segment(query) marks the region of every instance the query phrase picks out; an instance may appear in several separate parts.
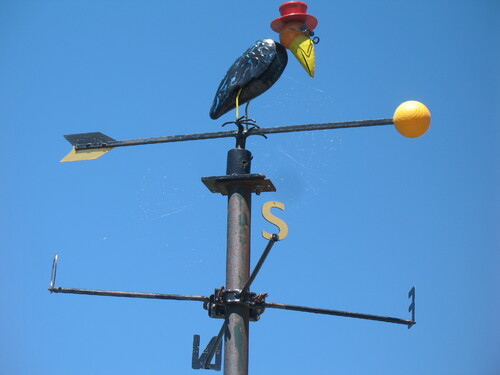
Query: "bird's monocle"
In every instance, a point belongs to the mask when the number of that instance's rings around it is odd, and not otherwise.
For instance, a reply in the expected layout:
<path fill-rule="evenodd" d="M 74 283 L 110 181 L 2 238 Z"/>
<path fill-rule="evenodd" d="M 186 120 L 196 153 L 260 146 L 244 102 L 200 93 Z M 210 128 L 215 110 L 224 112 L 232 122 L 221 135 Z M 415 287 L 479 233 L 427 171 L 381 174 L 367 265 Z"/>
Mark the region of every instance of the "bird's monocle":
<path fill-rule="evenodd" d="M 236 121 L 227 121 L 221 125 L 235 124 L 237 128 L 236 148 L 245 148 L 246 138 L 255 133 L 254 130 L 259 128 L 256 121 L 248 116 L 248 105 L 251 100 L 267 91 L 279 78 L 287 65 L 288 57 L 285 49 L 290 50 L 309 75 L 313 78 L 315 65 L 314 50 L 314 45 L 319 42 L 319 38 L 315 36 L 313 29 L 317 26 L 317 20 L 314 16 L 307 14 L 307 4 L 300 1 L 290 1 L 282 4 L 279 9 L 281 16 L 271 22 L 271 29 L 279 33 L 280 37 L 279 43 L 269 39 L 261 39 L 252 44 L 231 66 L 222 80 L 217 91 L 209 114 L 212 119 L 216 119 L 235 108 Z M 244 115 L 240 117 L 239 112 L 239 106 L 246 103 Z"/>

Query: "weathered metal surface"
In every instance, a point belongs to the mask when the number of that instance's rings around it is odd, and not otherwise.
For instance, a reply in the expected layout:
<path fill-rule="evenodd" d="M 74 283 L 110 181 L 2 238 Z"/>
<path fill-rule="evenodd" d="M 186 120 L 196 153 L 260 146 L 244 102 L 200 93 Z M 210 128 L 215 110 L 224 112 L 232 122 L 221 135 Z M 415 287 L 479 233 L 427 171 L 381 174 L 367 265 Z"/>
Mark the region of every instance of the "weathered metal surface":
<path fill-rule="evenodd" d="M 226 269 L 226 289 L 241 290 L 249 277 L 250 255 L 250 238 L 251 192 L 247 187 L 234 185 L 229 188 L 228 195 L 228 215 Z M 237 304 L 228 304 L 226 308 L 226 315 L 225 320 L 226 324 L 224 348 L 224 375 L 248 375 L 248 346 L 249 324 L 249 311 L 248 306 Z"/>
<path fill-rule="evenodd" d="M 153 299 L 176 300 L 194 301 L 207 302 L 210 298 L 205 296 L 187 295 L 170 294 L 148 293 L 129 292 L 117 291 L 89 290 L 91 289 L 66 288 L 56 287 L 49 287 L 48 290 L 52 293 L 63 293 L 74 294 L 93 295 L 102 296 L 123 297 L 140 298 Z"/>
<path fill-rule="evenodd" d="M 202 296 L 188 295 L 170 294 L 148 293 L 133 292 L 113 291 L 96 290 L 75 288 L 64 288 L 55 286 L 56 280 L 58 260 L 58 254 L 55 254 L 53 260 L 51 272 L 50 282 L 48 290 L 52 293 L 82 294 L 87 295 L 109 296 L 118 297 L 144 298 L 151 299 L 181 300 L 208 302 L 210 297 Z"/>
<path fill-rule="evenodd" d="M 251 152 L 243 148 L 233 148 L 228 151 L 227 158 L 226 175 L 245 175 L 250 174 L 251 168 L 251 164 L 252 156 Z"/>
<path fill-rule="evenodd" d="M 227 232 L 226 273 L 226 289 L 233 290 L 241 290 L 249 278 L 250 258 L 251 197 L 252 189 L 246 184 L 241 181 L 227 185 L 228 201 Z M 225 305 L 224 375 L 248 375 L 249 309 L 246 304 L 233 303 Z M 228 152 L 227 170 L 232 176 L 250 173 L 250 166 L 241 164 L 234 160 L 241 151 Z M 251 160 L 251 154 L 245 149 L 247 159 Z"/>
<path fill-rule="evenodd" d="M 204 307 L 208 312 L 209 317 L 219 319 L 226 319 L 226 306 L 230 304 L 238 304 L 247 306 L 249 310 L 249 321 L 258 321 L 265 309 L 263 306 L 267 293 L 257 295 L 256 293 L 240 290 L 229 290 L 222 287 L 219 289 L 215 289 L 215 293 L 208 298 L 210 298 L 209 302 L 204 302 Z"/>
<path fill-rule="evenodd" d="M 240 174 L 238 175 L 215 176 L 207 177 L 202 177 L 202 181 L 212 193 L 219 193 L 225 196 L 229 194 L 229 190 L 231 186 L 245 186 L 250 192 L 258 194 L 262 192 L 274 192 L 276 189 L 271 180 L 260 174 Z"/>

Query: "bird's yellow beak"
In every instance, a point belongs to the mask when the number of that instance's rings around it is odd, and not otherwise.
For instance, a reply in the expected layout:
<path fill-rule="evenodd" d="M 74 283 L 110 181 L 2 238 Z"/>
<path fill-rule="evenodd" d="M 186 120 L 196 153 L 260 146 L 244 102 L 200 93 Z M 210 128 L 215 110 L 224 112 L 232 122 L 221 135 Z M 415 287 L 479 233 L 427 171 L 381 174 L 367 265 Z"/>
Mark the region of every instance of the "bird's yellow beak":
<path fill-rule="evenodd" d="M 313 41 L 303 32 L 299 31 L 303 24 L 299 22 L 291 22 L 286 24 L 280 32 L 280 41 L 283 46 L 291 51 L 306 71 L 311 77 L 314 77 L 315 64 L 314 45 Z"/>
<path fill-rule="evenodd" d="M 315 61 L 314 48 L 314 44 L 312 40 L 304 34 L 301 34 L 294 38 L 289 47 L 290 50 L 310 76 L 314 78 Z"/>

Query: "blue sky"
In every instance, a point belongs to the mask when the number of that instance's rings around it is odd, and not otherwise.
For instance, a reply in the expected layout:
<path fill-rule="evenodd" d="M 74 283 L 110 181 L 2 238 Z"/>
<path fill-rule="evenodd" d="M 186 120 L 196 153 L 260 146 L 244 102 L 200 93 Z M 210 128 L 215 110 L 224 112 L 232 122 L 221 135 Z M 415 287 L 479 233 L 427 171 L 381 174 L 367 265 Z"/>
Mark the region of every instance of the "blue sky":
<path fill-rule="evenodd" d="M 253 265 L 266 245 L 259 232 L 274 229 L 260 217 L 260 206 L 271 199 L 286 204 L 281 216 L 289 226 L 289 237 L 275 245 L 251 290 L 269 293 L 269 301 L 409 318 L 407 292 L 415 284 L 417 296 L 416 325 L 411 329 L 391 324 L 268 309 L 250 329 L 250 374 L 496 374 L 500 371 L 499 348 L 499 154 L 499 1 L 308 1 L 309 12 L 318 18 L 315 79 L 310 79 L 293 57 L 276 86 L 252 102 L 250 112 L 262 127 L 391 117 L 399 103 L 412 99 L 425 103 L 433 114 L 430 131 L 419 139 L 404 139 L 391 126 L 275 135 L 250 138 L 247 147 L 254 155 L 252 171 L 270 177 L 278 191 L 253 197 L 252 254 Z M 209 192 L 199 178 L 224 174 L 226 151 L 234 146 L 231 139 L 119 148 L 92 162 L 58 163 L 71 148 L 62 135 L 96 130 L 118 139 L 218 131 L 222 122 L 234 119 L 233 111 L 215 122 L 207 116 L 217 85 L 233 61 L 256 39 L 279 37 L 268 27 L 282 1 L 46 1 L 4 0 L 0 2 L 0 118 L 1 130 L 0 239 L 1 247 L 0 372 L 6 374 L 195 374 L 190 367 L 192 334 L 201 334 L 202 347 L 219 329 L 221 321 L 208 318 L 200 303 L 49 294 L 47 290 L 53 254 L 60 253 L 57 286 L 109 290 L 208 295 L 224 283 L 226 199 Z"/>

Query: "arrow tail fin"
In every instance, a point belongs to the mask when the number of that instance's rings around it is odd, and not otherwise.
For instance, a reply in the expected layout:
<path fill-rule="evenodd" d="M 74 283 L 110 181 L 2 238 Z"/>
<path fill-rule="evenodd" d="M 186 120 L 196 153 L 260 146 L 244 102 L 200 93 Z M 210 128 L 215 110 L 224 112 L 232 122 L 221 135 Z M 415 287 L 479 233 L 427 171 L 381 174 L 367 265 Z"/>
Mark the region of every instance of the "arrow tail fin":
<path fill-rule="evenodd" d="M 113 147 L 108 146 L 109 143 L 116 140 L 100 132 L 93 132 L 91 133 L 84 133 L 65 135 L 64 136 L 73 146 L 72 150 L 59 162 L 81 161 L 86 160 L 93 160 L 98 158 L 111 150 Z"/>

